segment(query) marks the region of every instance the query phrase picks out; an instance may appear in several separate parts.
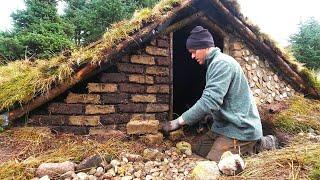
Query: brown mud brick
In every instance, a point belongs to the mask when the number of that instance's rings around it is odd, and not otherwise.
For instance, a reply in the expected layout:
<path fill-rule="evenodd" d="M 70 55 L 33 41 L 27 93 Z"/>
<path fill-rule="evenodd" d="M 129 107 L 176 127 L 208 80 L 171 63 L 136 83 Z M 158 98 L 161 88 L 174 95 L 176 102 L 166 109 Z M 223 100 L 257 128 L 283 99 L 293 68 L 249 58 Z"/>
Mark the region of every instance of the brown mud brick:
<path fill-rule="evenodd" d="M 130 121 L 131 115 L 132 114 L 124 113 L 114 113 L 116 114 L 112 114 L 102 115 L 101 118 L 101 122 L 104 126 L 105 125 L 122 124 L 127 123 Z"/>
<path fill-rule="evenodd" d="M 151 65 L 155 65 L 155 61 L 153 56 L 143 55 L 132 55 L 131 58 L 131 62 L 134 63 L 140 64 Z"/>
<path fill-rule="evenodd" d="M 98 126 L 100 122 L 100 116 L 70 116 L 69 119 L 69 125 L 82 126 Z"/>
<path fill-rule="evenodd" d="M 68 123 L 68 116 L 60 115 L 32 115 L 28 120 L 28 124 L 41 125 L 64 125 Z"/>
<path fill-rule="evenodd" d="M 145 67 L 143 65 L 139 65 L 127 63 L 119 63 L 117 64 L 118 70 L 119 72 L 132 73 L 134 73 L 143 74 L 144 72 Z"/>
<path fill-rule="evenodd" d="M 136 93 L 144 93 L 146 91 L 146 87 L 145 85 L 137 84 L 126 83 L 122 83 L 120 84 L 119 85 L 119 91 L 121 92 Z"/>
<path fill-rule="evenodd" d="M 154 78 L 152 76 L 142 75 L 129 75 L 129 81 L 132 82 L 143 84 L 153 84 L 154 82 Z"/>
<path fill-rule="evenodd" d="M 170 63 L 170 58 L 168 57 L 155 57 L 156 64 L 162 66 L 169 66 L 171 62 Z"/>
<path fill-rule="evenodd" d="M 130 55 L 125 55 L 121 58 L 121 62 L 130 62 Z"/>
<path fill-rule="evenodd" d="M 101 73 L 99 80 L 100 78 L 100 82 L 109 83 L 113 83 L 126 82 L 128 80 L 125 74 L 121 73 Z"/>
<path fill-rule="evenodd" d="M 169 103 L 171 98 L 171 96 L 170 95 L 162 94 L 157 94 L 156 97 L 156 102 L 159 103 Z"/>
<path fill-rule="evenodd" d="M 100 104 L 100 95 L 94 94 L 81 94 L 69 93 L 65 101 L 66 103 L 71 104 L 81 103 L 94 104 Z"/>
<path fill-rule="evenodd" d="M 178 130 L 170 132 L 169 135 L 169 139 L 172 141 L 176 141 L 181 139 L 185 136 L 183 130 L 182 129 L 178 129 Z"/>
<path fill-rule="evenodd" d="M 146 74 L 154 75 L 163 76 L 168 76 L 169 74 L 169 68 L 165 67 L 150 66 L 152 67 L 147 67 L 146 70 Z"/>
<path fill-rule="evenodd" d="M 162 122 L 167 121 L 169 121 L 169 114 L 166 112 L 162 112 L 164 113 L 156 113 L 155 116 L 156 114 L 156 119 Z"/>
<path fill-rule="evenodd" d="M 155 120 L 151 120 L 147 121 L 130 121 L 126 126 L 128 135 L 129 134 L 156 134 L 158 133 L 159 125 L 159 121 Z"/>
<path fill-rule="evenodd" d="M 169 42 L 166 40 L 158 39 L 157 41 L 157 45 L 158 47 L 167 48 L 169 47 Z"/>
<path fill-rule="evenodd" d="M 141 121 L 152 120 L 156 120 L 155 114 L 133 114 L 131 117 L 130 121 Z"/>
<path fill-rule="evenodd" d="M 164 93 L 169 94 L 170 90 L 170 89 L 169 85 L 154 85 L 150 86 L 147 86 L 147 93 Z"/>
<path fill-rule="evenodd" d="M 118 107 L 119 111 L 122 112 L 134 112 L 132 113 L 139 112 L 144 112 L 146 108 L 145 104 L 140 104 L 136 103 L 138 104 L 130 103 L 132 104 L 119 104 Z"/>
<path fill-rule="evenodd" d="M 113 92 L 117 92 L 118 89 L 117 84 L 105 83 L 88 83 L 88 92 L 91 93 L 95 93 L 110 92 L 110 93 Z"/>
<path fill-rule="evenodd" d="M 115 111 L 115 107 L 112 105 L 87 105 L 85 109 L 85 114 L 107 114 L 114 113 Z"/>
<path fill-rule="evenodd" d="M 169 111 L 169 105 L 167 104 L 147 104 L 146 111 L 147 112 L 162 112 Z"/>
<path fill-rule="evenodd" d="M 166 49 L 156 47 L 152 46 L 147 46 L 146 48 L 146 52 L 151 55 L 162 56 L 169 56 L 169 51 Z"/>
<path fill-rule="evenodd" d="M 119 104 L 123 103 L 125 104 L 129 102 L 129 95 L 127 94 L 121 93 L 117 94 L 111 93 L 109 94 L 102 94 L 101 97 L 101 103 L 104 104 Z"/>
<path fill-rule="evenodd" d="M 145 143 L 154 145 L 157 144 L 161 144 L 163 141 L 163 135 L 162 133 L 159 133 L 155 134 L 148 134 L 142 137 L 143 142 L 145 142 Z"/>
<path fill-rule="evenodd" d="M 155 83 L 161 83 L 159 84 L 166 83 L 171 83 L 171 81 L 168 75 L 168 77 L 162 77 L 156 76 L 155 79 Z"/>
<path fill-rule="evenodd" d="M 52 103 L 48 106 L 48 110 L 50 114 L 75 114 L 73 115 L 80 114 L 84 114 L 84 109 L 85 109 L 83 104 L 74 104 L 56 103 Z"/>
<path fill-rule="evenodd" d="M 131 101 L 134 102 L 148 102 L 153 103 L 151 102 L 156 102 L 156 96 L 154 95 L 132 95 L 131 97 Z"/>

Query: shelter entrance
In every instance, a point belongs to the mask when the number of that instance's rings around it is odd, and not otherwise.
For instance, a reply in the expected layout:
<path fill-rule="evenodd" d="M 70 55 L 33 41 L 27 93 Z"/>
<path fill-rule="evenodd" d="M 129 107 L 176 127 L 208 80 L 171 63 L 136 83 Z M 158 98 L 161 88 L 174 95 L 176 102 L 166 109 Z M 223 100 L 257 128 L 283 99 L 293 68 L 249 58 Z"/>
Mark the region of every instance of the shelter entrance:
<path fill-rule="evenodd" d="M 201 96 L 205 85 L 205 81 L 206 67 L 198 64 L 196 61 L 191 58 L 191 55 L 186 48 L 185 44 L 190 32 L 195 26 L 200 25 L 209 30 L 213 36 L 214 40 L 216 46 L 223 50 L 223 37 L 216 34 L 204 25 L 200 24 L 191 24 L 173 33 L 173 115 L 173 119 L 177 118 L 184 112 L 190 108 Z"/>

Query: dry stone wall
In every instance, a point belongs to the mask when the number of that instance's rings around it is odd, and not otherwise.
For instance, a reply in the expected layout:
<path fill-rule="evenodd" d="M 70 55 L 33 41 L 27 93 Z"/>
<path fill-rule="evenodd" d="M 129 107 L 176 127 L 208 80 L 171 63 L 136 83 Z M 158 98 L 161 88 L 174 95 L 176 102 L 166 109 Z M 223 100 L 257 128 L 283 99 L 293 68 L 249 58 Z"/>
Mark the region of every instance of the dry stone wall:
<path fill-rule="evenodd" d="M 111 72 L 108 71 L 100 73 L 94 81 L 89 81 L 80 88 L 86 89 L 81 94 L 74 89 L 71 90 L 62 101 L 55 100 L 54 102 L 49 103 L 45 109 L 45 113 L 33 113 L 29 119 L 29 124 L 50 126 L 57 131 L 68 132 L 72 132 L 77 134 L 96 133 L 100 132 L 99 129 L 107 129 L 114 128 L 123 130 L 126 128 L 129 134 L 154 134 L 145 136 L 148 139 L 161 138 L 162 136 L 158 134 L 159 120 L 163 121 L 169 117 L 170 91 L 171 80 L 170 75 L 171 60 L 170 55 L 170 40 L 168 36 L 163 36 L 154 40 L 147 45 L 133 54 L 124 57 L 116 63 L 114 70 Z"/>
<path fill-rule="evenodd" d="M 276 72 L 274 67 L 272 67 L 269 60 L 257 55 L 255 52 L 250 49 L 242 42 L 238 39 L 234 38 L 230 38 L 229 44 L 230 50 L 229 48 L 230 55 L 234 57 L 238 61 L 242 67 L 247 78 L 254 97 L 258 105 L 266 103 L 271 103 L 275 101 L 280 101 L 288 98 L 292 96 L 295 92 L 293 88 L 287 82 L 283 80 L 282 76 L 286 75 L 280 75 Z"/>

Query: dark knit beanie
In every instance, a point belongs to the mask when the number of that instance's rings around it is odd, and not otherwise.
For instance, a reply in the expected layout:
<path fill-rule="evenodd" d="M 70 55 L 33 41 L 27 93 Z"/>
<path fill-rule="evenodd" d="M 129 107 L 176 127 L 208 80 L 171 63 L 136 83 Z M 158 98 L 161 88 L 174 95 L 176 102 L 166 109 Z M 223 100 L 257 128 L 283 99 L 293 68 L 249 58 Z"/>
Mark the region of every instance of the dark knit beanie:
<path fill-rule="evenodd" d="M 208 30 L 203 28 L 202 26 L 197 26 L 191 31 L 186 43 L 186 48 L 189 49 L 203 49 L 211 47 L 214 47 L 214 41 L 212 36 Z"/>

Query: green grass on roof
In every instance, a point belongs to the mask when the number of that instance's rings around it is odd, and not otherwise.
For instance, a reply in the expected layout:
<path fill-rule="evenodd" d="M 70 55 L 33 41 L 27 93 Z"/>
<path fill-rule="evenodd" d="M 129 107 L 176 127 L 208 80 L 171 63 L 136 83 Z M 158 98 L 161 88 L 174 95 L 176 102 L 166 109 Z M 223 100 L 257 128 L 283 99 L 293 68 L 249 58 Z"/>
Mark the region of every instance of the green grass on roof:
<path fill-rule="evenodd" d="M 172 9 L 175 5 L 180 4 L 182 0 L 162 0 L 152 9 L 146 8 L 135 12 L 133 16 L 130 20 L 126 19 L 112 25 L 110 29 L 107 30 L 102 39 L 101 43 L 92 48 L 83 48 L 77 49 L 72 52 L 70 57 L 67 58 L 62 55 L 57 56 L 50 59 L 39 59 L 32 62 L 28 60 L 22 60 L 8 63 L 7 65 L 0 66 L 0 112 L 28 102 L 38 95 L 45 93 L 55 85 L 68 80 L 74 72 L 76 68 L 83 64 L 90 63 L 98 63 L 102 61 L 106 51 L 122 41 L 142 27 L 146 23 L 153 21 L 160 17 L 168 11 Z"/>

